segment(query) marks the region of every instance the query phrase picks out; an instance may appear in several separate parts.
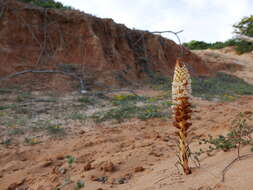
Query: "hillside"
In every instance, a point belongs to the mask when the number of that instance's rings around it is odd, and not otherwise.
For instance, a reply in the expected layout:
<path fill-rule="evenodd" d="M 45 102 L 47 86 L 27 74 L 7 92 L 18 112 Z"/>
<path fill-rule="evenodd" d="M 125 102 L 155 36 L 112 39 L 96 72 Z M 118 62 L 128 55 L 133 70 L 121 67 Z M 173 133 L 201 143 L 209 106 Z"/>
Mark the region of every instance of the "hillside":
<path fill-rule="evenodd" d="M 117 24 L 111 19 L 101 19 L 82 12 L 71 10 L 67 10 L 45 9 L 13 0 L 1 1 L 0 38 L 0 55 L 1 63 L 0 78 L 24 70 L 32 70 L 51 69 L 74 73 L 85 80 L 86 84 L 93 85 L 98 84 L 106 86 L 127 86 L 153 78 L 157 75 L 162 76 L 168 76 L 172 74 L 175 62 L 180 53 L 180 47 L 172 41 L 145 31 L 135 30 L 131 30 L 121 24 Z M 21 86 L 25 83 L 36 88 L 45 88 L 63 90 L 69 90 L 73 88 L 72 80 L 68 80 L 68 77 L 55 74 L 50 75 L 42 74 L 26 74 L 26 76 L 20 76 L 12 80 L 10 84 L 16 84 Z M 204 75 L 208 74 L 208 69 L 202 62 L 200 58 L 184 48 L 184 61 L 191 65 L 195 75 Z"/>

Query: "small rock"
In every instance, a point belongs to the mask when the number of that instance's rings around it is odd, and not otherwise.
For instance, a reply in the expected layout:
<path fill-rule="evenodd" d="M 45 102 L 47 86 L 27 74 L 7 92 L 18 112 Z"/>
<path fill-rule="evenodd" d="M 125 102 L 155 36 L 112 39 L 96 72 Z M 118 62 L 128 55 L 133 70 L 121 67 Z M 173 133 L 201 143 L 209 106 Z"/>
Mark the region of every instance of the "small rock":
<path fill-rule="evenodd" d="M 50 166 L 54 163 L 52 161 L 48 161 L 46 162 L 41 165 L 41 167 L 45 168 Z"/>
<path fill-rule="evenodd" d="M 142 172 L 146 169 L 141 166 L 138 167 L 137 166 L 134 170 L 135 173 L 140 172 Z"/>
<path fill-rule="evenodd" d="M 124 184 L 128 182 L 129 181 L 125 178 L 119 178 L 117 181 L 118 184 Z"/>
<path fill-rule="evenodd" d="M 88 171 L 92 169 L 93 169 L 91 163 L 90 162 L 88 163 L 84 166 L 84 171 Z"/>
<path fill-rule="evenodd" d="M 110 161 L 106 161 L 104 162 L 103 162 L 99 165 L 99 169 L 102 171 L 107 172 L 114 172 L 115 170 L 116 169 L 114 164 Z"/>
<path fill-rule="evenodd" d="M 65 158 L 65 156 L 63 155 L 59 155 L 55 158 L 58 160 L 64 160 Z"/>
<path fill-rule="evenodd" d="M 65 174 L 67 171 L 67 169 L 63 167 L 61 167 L 60 169 L 59 167 L 59 171 L 61 174 Z"/>
<path fill-rule="evenodd" d="M 252 111 L 245 111 L 244 113 L 245 115 L 249 115 L 253 113 Z"/>
<path fill-rule="evenodd" d="M 83 130 L 82 130 L 78 133 L 81 135 L 87 133 Z"/>
<path fill-rule="evenodd" d="M 106 183 L 108 181 L 108 177 L 106 176 L 101 176 L 103 177 L 99 177 L 94 180 L 95 181 L 97 181 L 102 183 Z"/>
<path fill-rule="evenodd" d="M 96 177 L 92 175 L 91 177 L 90 175 L 90 180 L 92 181 L 96 181 L 97 177 Z"/>

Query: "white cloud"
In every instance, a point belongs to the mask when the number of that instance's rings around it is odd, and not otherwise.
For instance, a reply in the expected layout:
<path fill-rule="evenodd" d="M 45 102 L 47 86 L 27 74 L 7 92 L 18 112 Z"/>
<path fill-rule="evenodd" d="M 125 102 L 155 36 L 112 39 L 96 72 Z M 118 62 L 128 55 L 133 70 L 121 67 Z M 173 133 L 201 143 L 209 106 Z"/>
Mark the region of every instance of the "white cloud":
<path fill-rule="evenodd" d="M 127 0 L 129 1 L 121 0 L 58 0 L 65 4 L 69 5 L 88 13 L 101 17 L 113 18 L 117 23 L 122 23 L 131 28 L 135 28 L 139 29 L 152 31 L 157 30 L 171 30 L 176 31 L 184 28 L 184 33 L 180 34 L 183 41 L 198 40 L 209 41 L 223 41 L 232 37 L 232 32 L 233 30 L 232 25 L 237 22 L 243 17 L 252 14 L 253 4 L 252 0 L 180 0 L 176 1 L 172 0 Z M 165 35 L 171 38 L 176 39 L 171 35 Z"/>

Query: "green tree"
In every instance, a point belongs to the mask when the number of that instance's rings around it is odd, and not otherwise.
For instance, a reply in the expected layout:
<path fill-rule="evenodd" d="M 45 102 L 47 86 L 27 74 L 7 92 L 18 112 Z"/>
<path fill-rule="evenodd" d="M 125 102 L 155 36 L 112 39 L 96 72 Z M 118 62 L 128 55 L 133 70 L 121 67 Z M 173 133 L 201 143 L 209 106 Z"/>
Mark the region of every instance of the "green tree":
<path fill-rule="evenodd" d="M 240 22 L 234 25 L 233 26 L 235 30 L 234 29 L 234 33 L 244 35 L 251 37 L 253 37 L 253 15 L 249 16 L 244 18 L 240 20 Z M 242 53 L 249 52 L 253 50 L 253 43 L 238 39 L 236 45 L 236 49 L 238 53 Z"/>

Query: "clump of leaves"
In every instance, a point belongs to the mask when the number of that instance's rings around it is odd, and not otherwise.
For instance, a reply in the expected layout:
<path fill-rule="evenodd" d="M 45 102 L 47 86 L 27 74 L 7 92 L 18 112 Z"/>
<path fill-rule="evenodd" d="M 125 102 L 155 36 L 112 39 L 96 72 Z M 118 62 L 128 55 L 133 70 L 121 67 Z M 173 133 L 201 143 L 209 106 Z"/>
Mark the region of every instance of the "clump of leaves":
<path fill-rule="evenodd" d="M 80 98 L 79 97 L 78 102 L 88 105 L 94 105 L 96 101 L 97 100 L 95 100 L 92 98 L 88 96 L 84 96 Z"/>
<path fill-rule="evenodd" d="M 36 137 L 25 137 L 24 143 L 28 145 L 34 145 L 40 143 Z"/>
<path fill-rule="evenodd" d="M 85 185 L 84 181 L 80 180 L 79 179 L 76 183 L 75 190 L 79 190 L 83 188 Z"/>
<path fill-rule="evenodd" d="M 118 94 L 120 95 L 115 95 L 112 100 L 112 103 L 115 105 L 133 104 L 134 104 L 140 101 L 144 101 L 148 99 L 147 98 L 143 96 L 140 96 L 132 94 Z"/>
<path fill-rule="evenodd" d="M 236 144 L 229 138 L 226 137 L 222 135 L 219 135 L 219 136 L 215 138 L 210 135 L 209 134 L 209 139 L 205 139 L 201 140 L 206 144 L 208 143 L 214 146 L 209 146 L 209 151 L 214 150 L 223 150 L 225 152 L 231 150 L 232 148 L 236 148 Z"/>
<path fill-rule="evenodd" d="M 61 135 L 65 134 L 64 128 L 63 128 L 59 125 L 48 125 L 50 126 L 46 126 L 48 127 L 46 128 L 49 134 L 57 135 Z"/>
<path fill-rule="evenodd" d="M 164 117 L 168 114 L 166 114 L 163 112 L 162 112 L 160 107 L 155 105 L 145 105 L 147 106 L 140 107 L 138 114 L 137 112 L 137 117 L 140 119 L 145 120 L 151 118 L 159 118 Z"/>
<path fill-rule="evenodd" d="M 64 158 L 66 158 L 69 168 L 71 168 L 73 163 L 74 163 L 75 159 L 76 161 L 75 157 L 71 156 L 72 155 L 68 155 Z"/>

